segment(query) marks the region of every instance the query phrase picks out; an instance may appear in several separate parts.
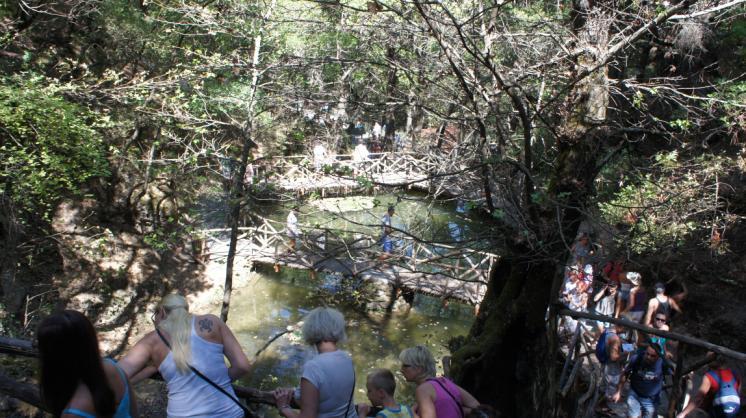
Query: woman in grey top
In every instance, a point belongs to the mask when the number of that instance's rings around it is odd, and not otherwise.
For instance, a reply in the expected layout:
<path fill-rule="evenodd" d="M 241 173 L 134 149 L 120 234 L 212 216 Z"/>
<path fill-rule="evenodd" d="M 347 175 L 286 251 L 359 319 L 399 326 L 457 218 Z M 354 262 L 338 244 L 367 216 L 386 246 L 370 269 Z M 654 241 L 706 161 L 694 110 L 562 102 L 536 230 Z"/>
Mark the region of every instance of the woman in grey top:
<path fill-rule="evenodd" d="M 316 308 L 306 316 L 302 330 L 304 341 L 317 349 L 318 355 L 304 365 L 301 379 L 299 404 L 301 410 L 295 411 L 290 406 L 294 393 L 293 389 L 278 389 L 274 392 L 277 407 L 282 415 L 288 418 L 357 418 L 355 407 L 352 401 L 355 379 L 353 363 L 349 354 L 337 348 L 337 344 L 346 340 L 344 316 L 338 311 L 331 308 Z"/>

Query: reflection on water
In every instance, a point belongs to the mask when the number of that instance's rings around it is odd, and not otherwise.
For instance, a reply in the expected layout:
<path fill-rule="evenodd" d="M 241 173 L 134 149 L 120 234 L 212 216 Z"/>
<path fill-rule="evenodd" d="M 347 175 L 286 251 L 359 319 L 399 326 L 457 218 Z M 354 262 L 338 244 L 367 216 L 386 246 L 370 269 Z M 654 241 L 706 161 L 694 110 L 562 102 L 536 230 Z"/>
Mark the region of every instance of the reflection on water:
<path fill-rule="evenodd" d="M 356 369 L 356 402 L 368 401 L 365 394 L 365 375 L 375 368 L 388 368 L 395 372 L 399 370 L 398 353 L 405 348 L 417 344 L 427 344 L 437 359 L 448 354 L 445 345 L 450 337 L 467 333 L 472 319 L 473 307 L 454 303 L 444 305 L 441 300 L 417 294 L 411 309 L 404 308 L 395 310 L 389 318 L 382 312 L 360 312 L 340 306 L 333 306 L 342 311 L 347 320 L 348 342 L 341 347 L 351 353 Z M 250 285 L 235 292 L 232 298 L 229 323 L 244 349 L 250 357 L 275 335 L 300 321 L 310 310 L 331 300 L 328 293 L 319 290 L 325 287 L 335 289 L 337 279 L 320 274 L 317 279 L 311 279 L 307 271 L 284 268 L 280 274 L 268 273 L 254 273 Z M 275 341 L 259 358 L 253 374 L 241 383 L 264 390 L 269 390 L 282 386 L 298 386 L 303 363 L 314 355 L 314 351 L 302 342 L 300 331 L 296 331 Z M 412 403 L 414 388 L 405 382 L 397 372 L 397 399 Z M 276 413 L 268 408 L 267 417 Z M 439 373 L 442 373 L 442 365 L 438 364 Z"/>
<path fill-rule="evenodd" d="M 373 196 L 356 196 L 313 200 L 300 205 L 299 222 L 304 229 L 328 229 L 342 235 L 364 234 L 374 237 L 380 236 L 381 219 L 389 205 L 395 206 L 395 214 L 392 220 L 392 226 L 397 230 L 426 241 L 435 241 L 448 244 L 469 241 L 469 248 L 478 249 L 486 244 L 484 234 L 490 229 L 479 219 L 478 214 L 467 211 L 463 203 L 459 209 L 458 202 L 443 203 L 412 192 L 400 195 L 384 194 Z M 262 209 L 268 217 L 284 224 L 289 208 L 279 208 L 275 206 L 268 206 Z"/>
<path fill-rule="evenodd" d="M 396 309 L 388 315 L 383 312 L 365 312 L 362 308 L 353 309 L 355 295 L 345 298 L 339 291 L 342 284 L 342 277 L 321 273 L 312 280 L 307 271 L 284 268 L 280 275 L 272 272 L 255 273 L 249 286 L 234 292 L 231 304 L 230 325 L 245 350 L 251 357 L 274 336 L 299 322 L 313 308 L 327 304 L 341 310 L 347 319 L 348 341 L 340 347 L 351 353 L 356 369 L 356 385 L 355 402 L 366 402 L 365 377 L 374 368 L 387 368 L 397 373 L 397 400 L 411 404 L 414 396 L 414 386 L 405 382 L 399 371 L 398 353 L 403 349 L 418 344 L 428 345 L 437 360 L 448 354 L 445 345 L 451 337 L 466 334 L 473 318 L 473 307 L 455 303 L 445 304 L 438 299 L 420 295 L 415 296 L 411 308 L 400 299 Z M 415 194 L 407 193 L 396 195 L 359 196 L 316 200 L 301 204 L 298 220 L 305 233 L 311 235 L 311 229 L 325 229 L 348 240 L 368 236 L 375 240 L 381 233 L 381 218 L 389 205 L 395 205 L 395 214 L 392 220 L 393 227 L 424 240 L 450 244 L 460 243 L 477 250 L 488 245 L 484 235 L 490 230 L 478 219 L 472 219 L 464 203 L 457 208 L 456 202 L 443 203 Z M 252 374 L 242 383 L 262 390 L 299 386 L 302 365 L 316 353 L 303 342 L 299 330 L 275 340 L 260 356 Z M 283 225 L 289 209 L 273 205 L 255 208 Z M 396 235 L 407 235 L 395 232 L 394 240 L 402 245 L 411 245 L 411 241 L 403 241 Z M 262 414 L 278 416 L 270 407 Z M 434 248 L 432 252 L 441 253 L 445 248 Z M 440 362 L 437 369 L 442 373 Z"/>

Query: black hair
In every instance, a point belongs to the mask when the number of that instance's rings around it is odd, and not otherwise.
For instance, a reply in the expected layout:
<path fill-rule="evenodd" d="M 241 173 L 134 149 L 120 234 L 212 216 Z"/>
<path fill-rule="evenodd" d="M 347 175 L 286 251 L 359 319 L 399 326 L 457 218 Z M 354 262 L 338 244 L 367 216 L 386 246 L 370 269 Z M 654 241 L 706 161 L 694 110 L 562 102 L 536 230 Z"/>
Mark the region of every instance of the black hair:
<path fill-rule="evenodd" d="M 65 310 L 45 318 L 40 324 L 37 330 L 37 335 L 40 363 L 40 385 L 42 398 L 55 417 L 60 415 L 72 398 L 77 387 L 81 382 L 88 388 L 92 396 L 97 417 L 111 417 L 115 411 L 115 394 L 109 385 L 102 363 L 98 345 L 97 334 L 88 318 L 77 311 Z"/>
<path fill-rule="evenodd" d="M 662 352 L 664 352 L 662 345 L 658 342 L 657 341 L 653 341 L 649 339 L 648 341 L 650 348 L 651 346 L 660 357 Z"/>

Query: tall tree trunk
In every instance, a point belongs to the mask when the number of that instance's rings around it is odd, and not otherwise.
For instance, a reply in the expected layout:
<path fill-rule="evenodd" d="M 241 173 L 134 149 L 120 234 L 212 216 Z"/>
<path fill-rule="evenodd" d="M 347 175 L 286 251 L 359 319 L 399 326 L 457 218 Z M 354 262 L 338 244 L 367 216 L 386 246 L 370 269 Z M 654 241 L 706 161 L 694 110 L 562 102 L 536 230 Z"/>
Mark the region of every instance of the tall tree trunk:
<path fill-rule="evenodd" d="M 223 300 L 221 310 L 221 319 L 227 322 L 232 292 L 233 270 L 237 246 L 238 231 L 241 211 L 244 200 L 244 190 L 243 181 L 251 150 L 255 145 L 251 138 L 252 126 L 248 123 L 246 128 L 242 133 L 243 142 L 238 173 L 234 174 L 231 188 L 229 222 L 231 228 L 229 242 L 229 248 L 226 261 L 226 271 Z"/>
<path fill-rule="evenodd" d="M 584 208 L 592 192 L 593 177 L 597 174 L 594 168 L 594 156 L 590 146 L 602 132 L 596 126 L 605 119 L 608 100 L 605 66 L 601 66 L 581 82 L 568 95 L 564 108 L 568 110 L 558 125 L 562 127 L 556 145 L 558 153 L 546 193 L 557 204 L 541 211 L 535 207 L 532 221 L 535 237 L 525 238 L 517 233 L 509 244 L 506 255 L 493 270 L 480 313 L 471 330 L 466 344 L 454 353 L 452 371 L 455 379 L 478 398 L 489 400 L 506 416 L 531 418 L 555 416 L 557 408 L 556 389 L 557 385 L 556 358 L 558 351 L 556 332 L 556 316 L 550 302 L 555 299 L 563 276 L 563 266 L 569 254 L 569 247 L 583 218 Z M 602 49 L 606 38 L 607 25 L 602 14 L 594 14 L 577 27 L 580 38 Z M 522 114 L 526 163 L 530 164 L 530 123 L 527 116 Z M 580 55 L 577 68 L 593 68 L 598 57 Z M 520 108 L 517 98 L 513 97 L 514 106 Z"/>
<path fill-rule="evenodd" d="M 256 145 L 252 138 L 254 131 L 253 120 L 259 82 L 259 68 L 260 52 L 262 45 L 262 36 L 267 20 L 270 16 L 275 6 L 275 1 L 273 0 L 265 13 L 261 27 L 254 39 L 254 45 L 252 59 L 252 71 L 251 92 L 247 108 L 247 122 L 241 130 L 242 148 L 238 173 L 234 171 L 229 204 L 231 208 L 229 220 L 231 231 L 229 241 L 229 248 L 226 263 L 226 271 L 223 300 L 221 310 L 221 320 L 227 321 L 229 311 L 232 289 L 233 270 L 236 251 L 240 213 L 244 195 L 244 187 L 243 182 L 251 150 Z"/>

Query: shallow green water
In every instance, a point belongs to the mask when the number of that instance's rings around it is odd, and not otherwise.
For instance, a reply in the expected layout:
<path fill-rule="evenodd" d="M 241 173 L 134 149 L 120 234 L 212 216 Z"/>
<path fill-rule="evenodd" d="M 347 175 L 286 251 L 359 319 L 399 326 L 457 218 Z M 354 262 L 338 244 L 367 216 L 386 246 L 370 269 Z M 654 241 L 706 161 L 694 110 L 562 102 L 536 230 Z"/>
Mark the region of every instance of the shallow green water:
<path fill-rule="evenodd" d="M 356 402 L 368 401 L 365 394 L 365 376 L 375 368 L 389 368 L 397 375 L 397 398 L 411 403 L 414 387 L 405 383 L 399 372 L 398 354 L 401 350 L 416 344 L 427 344 L 437 359 L 448 354 L 445 344 L 453 336 L 466 334 L 471 323 L 473 307 L 452 302 L 445 306 L 438 299 L 417 295 L 411 309 L 399 309 L 387 319 L 384 312 L 366 312 L 339 305 L 333 306 L 343 312 L 347 321 L 348 342 L 340 346 L 352 355 L 356 370 Z M 232 299 L 229 323 L 246 352 L 252 355 L 276 334 L 297 323 L 308 311 L 329 301 L 332 295 L 323 289 L 325 280 L 323 276 L 312 280 L 306 271 L 285 269 L 280 274 L 270 273 L 257 273 L 252 276 L 250 285 L 235 292 Z M 303 343 L 298 331 L 275 341 L 259 356 L 253 374 L 242 383 L 264 390 L 298 386 L 303 363 L 314 355 L 314 351 Z M 438 364 L 440 374 L 443 370 Z"/>
<path fill-rule="evenodd" d="M 427 344 L 438 361 L 449 352 L 445 346 L 451 337 L 467 333 L 473 319 L 473 307 L 456 303 L 445 304 L 438 299 L 417 294 L 411 307 L 399 298 L 398 308 L 387 316 L 383 310 L 369 311 L 352 302 L 357 295 L 339 292 L 334 283 L 335 277 L 323 274 L 311 279 L 309 271 L 284 268 L 279 274 L 269 271 L 253 273 L 248 286 L 233 293 L 229 323 L 246 352 L 252 355 L 274 336 L 300 321 L 307 312 L 318 306 L 327 305 L 340 309 L 347 319 L 348 341 L 340 346 L 352 355 L 356 370 L 356 385 L 355 402 L 366 402 L 365 376 L 375 368 L 389 368 L 397 377 L 397 399 L 412 404 L 414 386 L 406 383 L 399 372 L 398 354 L 405 348 L 418 344 Z M 346 239 L 360 234 L 375 237 L 380 235 L 381 218 L 390 204 L 395 205 L 394 227 L 423 239 L 452 245 L 467 242 L 470 248 L 479 248 L 484 241 L 485 224 L 456 211 L 456 203 L 434 201 L 421 195 L 408 193 L 397 195 L 360 196 L 337 199 L 317 199 L 301 204 L 298 219 L 305 234 L 316 228 L 330 230 Z M 298 386 L 303 363 L 316 353 L 304 344 L 298 331 L 275 340 L 258 358 L 253 373 L 243 383 L 263 390 Z M 285 207 L 269 206 L 262 209 L 266 216 L 284 224 L 291 203 Z M 272 408 L 263 412 L 268 416 L 275 416 Z M 438 371 L 442 374 L 442 365 L 438 363 Z"/>
<path fill-rule="evenodd" d="M 468 242 L 469 247 L 475 249 L 484 249 L 488 230 L 485 223 L 473 214 L 456 212 L 456 202 L 443 202 L 415 193 L 381 194 L 373 196 L 358 196 L 310 200 L 300 204 L 298 220 L 304 232 L 315 229 L 327 229 L 343 235 L 363 234 L 375 237 L 379 237 L 381 220 L 389 205 L 395 206 L 395 213 L 392 222 L 394 228 L 422 240 L 450 244 Z M 264 208 L 265 215 L 284 224 L 291 203 L 284 207 L 270 206 Z"/>

